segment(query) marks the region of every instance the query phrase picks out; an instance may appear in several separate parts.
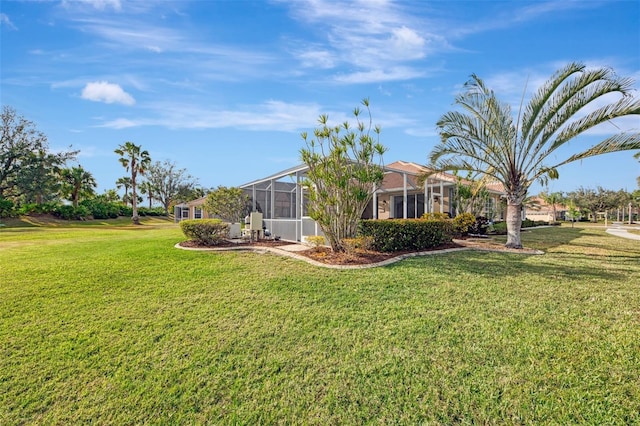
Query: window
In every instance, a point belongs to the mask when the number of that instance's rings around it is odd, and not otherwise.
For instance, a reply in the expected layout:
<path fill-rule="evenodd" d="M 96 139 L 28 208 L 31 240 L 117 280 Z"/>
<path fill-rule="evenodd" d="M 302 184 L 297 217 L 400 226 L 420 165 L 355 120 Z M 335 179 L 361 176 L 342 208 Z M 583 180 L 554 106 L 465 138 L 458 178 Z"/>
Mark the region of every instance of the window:
<path fill-rule="evenodd" d="M 202 208 L 194 207 L 194 218 L 197 219 L 202 219 Z"/>

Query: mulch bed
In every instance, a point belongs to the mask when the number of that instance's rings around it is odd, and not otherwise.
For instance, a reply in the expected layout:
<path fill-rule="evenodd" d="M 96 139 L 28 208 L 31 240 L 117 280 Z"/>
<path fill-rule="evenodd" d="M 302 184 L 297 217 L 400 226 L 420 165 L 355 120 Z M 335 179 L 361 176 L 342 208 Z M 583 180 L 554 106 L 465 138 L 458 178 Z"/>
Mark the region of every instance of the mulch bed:
<path fill-rule="evenodd" d="M 413 253 L 416 251 L 401 251 L 390 253 L 385 253 L 368 250 L 357 250 L 352 253 L 333 253 L 329 247 L 321 247 L 319 248 L 314 248 L 298 253 L 309 258 L 322 263 L 334 265 L 363 265 L 381 262 L 405 254 Z M 432 251 L 439 251 L 444 249 L 459 248 L 464 246 L 454 243 L 449 243 L 435 248 L 420 250 L 421 252 Z"/>

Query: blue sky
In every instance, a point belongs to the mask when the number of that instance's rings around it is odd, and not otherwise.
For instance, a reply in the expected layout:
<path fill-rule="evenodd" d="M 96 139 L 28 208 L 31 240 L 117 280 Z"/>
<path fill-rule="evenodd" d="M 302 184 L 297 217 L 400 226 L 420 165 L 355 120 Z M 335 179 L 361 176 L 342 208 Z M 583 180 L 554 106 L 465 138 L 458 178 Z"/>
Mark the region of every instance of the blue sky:
<path fill-rule="evenodd" d="M 344 121 L 363 98 L 369 98 L 374 122 L 382 127 L 381 142 L 389 148 L 384 162 L 403 160 L 423 163 L 438 140 L 435 124 L 439 117 L 452 108 L 453 98 L 473 72 L 516 110 L 526 84 L 529 93 L 566 62 L 579 61 L 591 66 L 611 66 L 618 74 L 640 80 L 640 1 L 395 1 L 374 0 L 341 2 L 320 0 L 226 1 L 126 1 L 122 0 L 48 1 L 3 1 L 0 5 L 1 64 L 1 104 L 12 106 L 45 133 L 53 150 L 70 146 L 81 151 L 77 161 L 94 175 L 101 191 L 115 187 L 116 178 L 126 175 L 112 150 L 127 140 L 147 148 L 153 160 L 170 160 L 187 169 L 205 187 L 238 185 L 299 164 L 300 132 L 312 132 L 320 114 L 327 113 L 332 121 Z M 640 163 L 628 152 L 594 158 L 560 168 L 560 179 L 550 183 L 551 191 L 570 191 L 580 187 L 634 190 L 640 171 Z M 618 129 L 640 130 L 640 119 L 635 118 L 604 125 L 559 151 L 559 158 L 587 147 Z"/>

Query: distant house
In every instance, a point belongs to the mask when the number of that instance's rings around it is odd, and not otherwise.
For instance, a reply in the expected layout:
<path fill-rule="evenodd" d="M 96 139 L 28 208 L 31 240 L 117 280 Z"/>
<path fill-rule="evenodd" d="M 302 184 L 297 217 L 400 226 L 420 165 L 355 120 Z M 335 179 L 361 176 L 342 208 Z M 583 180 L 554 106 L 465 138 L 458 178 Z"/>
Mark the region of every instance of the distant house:
<path fill-rule="evenodd" d="M 207 196 L 204 196 L 194 200 L 174 206 L 174 218 L 175 222 L 187 219 L 201 219 L 210 218 L 210 217 L 203 207 Z"/>
<path fill-rule="evenodd" d="M 452 202 L 457 176 L 445 173 L 439 173 L 431 176 L 422 184 L 418 184 L 418 177 L 428 170 L 426 167 L 411 162 L 397 161 L 384 167 L 384 180 L 374 191 L 372 200 L 366 208 L 362 219 L 418 218 L 427 212 L 439 212 L 455 216 L 455 210 Z M 262 212 L 264 224 L 271 234 L 279 236 L 284 240 L 303 241 L 306 236 L 322 235 L 321 230 L 314 220 L 308 216 L 306 191 L 302 184 L 308 169 L 306 165 L 300 165 L 239 186 L 250 196 L 253 210 Z M 500 198 L 504 192 L 499 184 L 488 185 L 490 196 L 485 209 L 484 215 L 497 220 L 502 219 L 502 212 L 500 208 Z"/>
<path fill-rule="evenodd" d="M 531 220 L 536 221 L 553 222 L 567 219 L 567 213 L 569 209 L 567 206 L 560 204 L 555 204 L 555 219 L 554 216 L 554 206 L 547 203 L 540 197 L 532 197 L 529 203 L 524 209 L 525 218 Z"/>

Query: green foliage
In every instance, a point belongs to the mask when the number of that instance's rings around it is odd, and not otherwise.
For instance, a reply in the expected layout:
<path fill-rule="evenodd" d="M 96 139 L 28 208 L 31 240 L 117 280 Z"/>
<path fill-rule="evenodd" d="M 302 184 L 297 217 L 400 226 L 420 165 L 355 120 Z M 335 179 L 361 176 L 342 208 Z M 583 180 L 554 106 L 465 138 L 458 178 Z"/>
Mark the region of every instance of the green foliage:
<path fill-rule="evenodd" d="M 371 248 L 378 251 L 385 252 L 393 252 L 407 250 L 424 250 L 436 247 L 452 241 L 453 231 L 452 220 L 398 219 L 391 219 L 387 220 L 361 220 L 359 223 L 359 235 L 366 237 L 371 238 Z"/>
<path fill-rule="evenodd" d="M 480 235 L 485 235 L 489 226 L 490 221 L 487 217 L 481 216 L 477 216 L 474 223 L 473 224 L 469 229 L 469 233 Z"/>
<path fill-rule="evenodd" d="M 0 197 L 11 200 L 15 203 L 35 203 L 39 204 L 51 200 L 51 195 L 57 193 L 57 171 L 66 161 L 74 158 L 79 151 L 63 151 L 55 153 L 50 152 L 46 135 L 38 130 L 34 123 L 17 114 L 14 108 L 7 106 L 3 106 L 0 116 Z"/>
<path fill-rule="evenodd" d="M 309 216 L 317 222 L 327 239 L 333 251 L 343 251 L 344 247 L 342 241 L 346 238 L 352 238 L 356 236 L 359 219 L 373 195 L 374 186 L 383 181 L 382 156 L 387 149 L 379 142 L 380 130 L 378 126 L 372 127 L 368 100 L 364 99 L 362 103 L 367 109 L 368 116 L 368 125 L 361 121 L 359 107 L 352 112 L 356 121 L 355 130 L 348 121 L 339 126 L 330 126 L 328 116 L 322 114 L 319 118 L 319 127 L 315 129 L 313 138 L 308 138 L 306 132 L 301 135 L 307 147 L 300 149 L 301 160 L 309 169 L 304 183 L 307 198 Z"/>
<path fill-rule="evenodd" d="M 372 249 L 373 245 L 373 238 L 368 236 L 360 236 L 353 238 L 349 238 L 343 239 L 343 245 L 347 254 L 352 254 L 359 250 L 368 250 Z"/>
<path fill-rule="evenodd" d="M 65 198 L 73 203 L 74 207 L 77 207 L 81 197 L 89 197 L 95 194 L 94 190 L 97 184 L 92 174 L 81 167 L 83 166 L 78 166 L 60 170 L 61 186 L 61 191 Z"/>
<path fill-rule="evenodd" d="M 567 199 L 578 207 L 589 211 L 593 222 L 597 222 L 597 213 L 602 212 L 606 212 L 609 210 L 624 206 L 631 200 L 631 195 L 624 190 L 615 191 L 603 188 L 599 186 L 596 190 L 589 188 L 585 188 L 581 187 L 574 191 L 567 194 Z"/>
<path fill-rule="evenodd" d="M 216 216 L 227 222 L 234 223 L 242 222 L 244 218 L 250 210 L 249 197 L 242 189 L 235 187 L 219 186 L 208 194 L 203 207 L 209 214 Z"/>
<path fill-rule="evenodd" d="M 164 208 L 162 207 L 149 208 L 145 207 L 140 207 L 138 210 L 139 215 L 142 216 L 166 216 Z"/>
<path fill-rule="evenodd" d="M 324 236 L 318 235 L 316 236 L 309 236 L 305 237 L 306 242 L 312 246 L 312 248 L 317 249 L 325 245 L 326 240 Z"/>
<path fill-rule="evenodd" d="M 85 220 L 91 217 L 91 213 L 87 207 L 80 205 L 77 208 L 72 205 L 57 205 L 52 209 L 51 214 L 57 217 L 64 220 Z"/>
<path fill-rule="evenodd" d="M 435 212 L 427 212 L 427 213 L 422 214 L 421 219 L 428 220 L 443 221 L 447 221 L 451 219 L 450 218 L 449 214 L 445 213 Z"/>
<path fill-rule="evenodd" d="M 16 215 L 15 204 L 10 200 L 0 197 L 0 218 L 12 217 Z"/>
<path fill-rule="evenodd" d="M 463 213 L 456 216 L 453 220 L 453 230 L 454 234 L 463 236 L 468 234 L 470 229 L 473 227 L 476 222 L 476 217 L 471 213 Z"/>
<path fill-rule="evenodd" d="M 79 205 L 87 208 L 94 219 L 110 219 L 120 217 L 121 210 L 124 206 L 119 202 L 109 202 L 103 197 L 98 197 L 88 200 L 82 200 Z"/>
<path fill-rule="evenodd" d="M 180 221 L 180 227 L 185 236 L 203 245 L 212 246 L 219 244 L 227 237 L 229 229 L 229 225 L 218 219 L 194 219 L 190 220 L 184 220 Z"/>
<path fill-rule="evenodd" d="M 507 226 L 506 222 L 502 221 L 500 222 L 494 222 L 491 226 L 491 232 L 494 234 L 502 235 L 506 235 L 507 231 Z"/>

